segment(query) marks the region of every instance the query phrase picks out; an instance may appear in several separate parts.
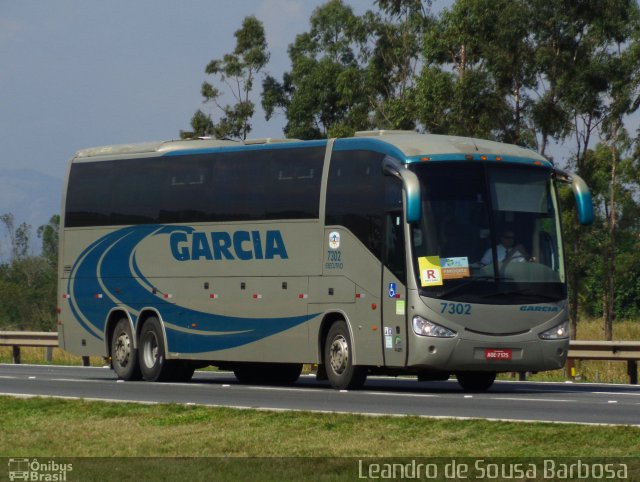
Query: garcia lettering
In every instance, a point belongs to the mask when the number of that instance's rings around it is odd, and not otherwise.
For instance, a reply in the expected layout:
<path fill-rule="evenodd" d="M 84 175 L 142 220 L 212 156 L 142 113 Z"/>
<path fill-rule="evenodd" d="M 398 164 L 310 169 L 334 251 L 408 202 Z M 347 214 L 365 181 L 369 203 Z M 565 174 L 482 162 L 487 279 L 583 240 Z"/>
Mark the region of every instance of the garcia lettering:
<path fill-rule="evenodd" d="M 170 247 L 173 257 L 178 261 L 219 260 L 267 260 L 276 258 L 289 259 L 281 232 L 277 230 L 268 230 L 264 234 L 259 231 L 237 231 L 230 233 L 224 231 L 204 232 L 195 231 L 191 233 L 175 232 L 170 235 Z"/>

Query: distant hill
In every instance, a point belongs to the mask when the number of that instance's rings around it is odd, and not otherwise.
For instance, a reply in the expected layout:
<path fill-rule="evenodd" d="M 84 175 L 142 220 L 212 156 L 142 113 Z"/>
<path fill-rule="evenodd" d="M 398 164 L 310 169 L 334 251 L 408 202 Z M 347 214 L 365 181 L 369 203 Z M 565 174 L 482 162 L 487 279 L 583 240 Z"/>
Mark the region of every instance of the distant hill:
<path fill-rule="evenodd" d="M 40 251 L 40 243 L 36 234 L 39 226 L 47 224 L 52 215 L 60 213 L 61 193 L 63 181 L 33 170 L 23 169 L 0 169 L 0 215 L 10 213 L 14 215 L 16 227 L 24 222 L 31 224 L 32 247 L 36 253 Z M 0 245 L 4 243 L 4 227 L 0 225 Z"/>

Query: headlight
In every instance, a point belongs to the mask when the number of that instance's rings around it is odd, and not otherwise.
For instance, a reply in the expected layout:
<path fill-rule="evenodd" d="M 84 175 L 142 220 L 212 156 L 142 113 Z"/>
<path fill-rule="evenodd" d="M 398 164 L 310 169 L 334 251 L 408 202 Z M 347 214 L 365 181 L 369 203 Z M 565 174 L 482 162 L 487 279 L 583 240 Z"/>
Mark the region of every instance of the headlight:
<path fill-rule="evenodd" d="M 546 340 L 551 340 L 564 339 L 569 337 L 569 325 L 568 321 L 566 321 L 544 332 L 539 335 L 540 338 Z"/>
<path fill-rule="evenodd" d="M 450 338 L 455 336 L 457 333 L 437 324 L 418 316 L 413 316 L 412 323 L 413 330 L 417 335 L 433 337 Z"/>

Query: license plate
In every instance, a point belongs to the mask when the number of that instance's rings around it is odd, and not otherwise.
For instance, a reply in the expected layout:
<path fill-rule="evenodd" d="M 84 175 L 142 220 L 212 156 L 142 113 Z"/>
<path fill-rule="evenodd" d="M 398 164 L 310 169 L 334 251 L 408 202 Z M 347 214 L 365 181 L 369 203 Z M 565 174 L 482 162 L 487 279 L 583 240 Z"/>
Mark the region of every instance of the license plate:
<path fill-rule="evenodd" d="M 485 349 L 485 360 L 512 360 L 512 349 Z"/>

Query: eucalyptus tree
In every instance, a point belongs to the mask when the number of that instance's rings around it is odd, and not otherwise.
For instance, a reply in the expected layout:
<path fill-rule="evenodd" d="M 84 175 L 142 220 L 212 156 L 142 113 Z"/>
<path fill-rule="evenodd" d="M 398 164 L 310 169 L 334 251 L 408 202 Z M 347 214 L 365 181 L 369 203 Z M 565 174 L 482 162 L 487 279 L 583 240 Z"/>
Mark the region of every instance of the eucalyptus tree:
<path fill-rule="evenodd" d="M 443 10 L 434 26 L 425 33 L 423 46 L 424 64 L 417 83 L 418 120 L 431 132 L 478 136 L 531 146 L 533 140 L 532 127 L 529 121 L 530 98 L 529 93 L 537 80 L 532 62 L 533 46 L 529 33 L 529 6 L 523 0 L 458 0 L 448 9 Z"/>
<path fill-rule="evenodd" d="M 267 64 L 270 58 L 263 24 L 254 15 L 243 18 L 242 26 L 234 34 L 237 42 L 232 53 L 224 55 L 222 59 L 211 60 L 204 70 L 206 74 L 217 78 L 217 83 L 203 82 L 201 92 L 205 103 L 212 103 L 220 114 L 217 123 L 200 109 L 195 113 L 191 121 L 192 131 L 181 131 L 181 138 L 208 136 L 212 135 L 217 138 L 232 138 L 245 139 L 251 130 L 251 122 L 255 109 L 251 96 L 256 80 Z M 228 104 L 223 100 L 225 93 L 233 98 L 234 103 Z"/>
<path fill-rule="evenodd" d="M 425 34 L 434 22 L 434 17 L 431 12 L 432 2 L 428 0 L 376 0 L 377 11 L 367 11 L 363 18 L 370 39 L 368 43 L 367 80 L 370 86 L 370 120 L 377 128 L 406 129 L 414 129 L 418 126 L 415 93 L 415 85 L 422 62 L 422 41 Z"/>
<path fill-rule="evenodd" d="M 332 0 L 314 10 L 310 19 L 310 30 L 296 36 L 288 51 L 291 62 L 291 71 L 283 73 L 282 82 L 269 75 L 263 83 L 262 105 L 268 120 L 277 109 L 284 112 L 287 122 L 284 130 L 287 136 L 308 139 L 345 135 L 368 125 L 369 106 L 368 101 L 370 88 L 362 61 L 366 56 L 366 46 L 367 36 L 362 19 L 355 14 L 352 9 L 340 0 Z"/>

